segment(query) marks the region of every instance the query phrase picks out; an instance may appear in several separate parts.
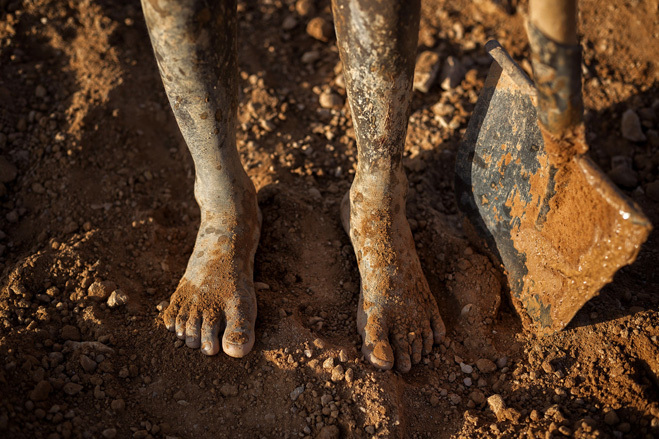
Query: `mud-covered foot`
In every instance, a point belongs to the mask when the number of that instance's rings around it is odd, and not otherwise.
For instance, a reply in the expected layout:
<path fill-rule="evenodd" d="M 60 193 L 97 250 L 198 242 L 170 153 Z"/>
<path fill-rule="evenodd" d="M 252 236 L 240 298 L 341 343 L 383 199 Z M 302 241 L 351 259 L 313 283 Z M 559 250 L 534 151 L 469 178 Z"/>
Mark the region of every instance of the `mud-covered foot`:
<path fill-rule="evenodd" d="M 192 348 L 200 348 L 205 355 L 215 355 L 220 351 L 219 334 L 223 328 L 222 348 L 227 355 L 238 358 L 245 356 L 252 349 L 254 342 L 254 329 L 257 307 L 253 281 L 253 265 L 260 232 L 260 216 L 253 187 L 240 194 L 234 194 L 227 197 L 230 201 L 220 209 L 212 210 L 202 207 L 201 221 L 194 249 L 188 263 L 186 271 L 170 300 L 170 304 L 163 316 L 166 327 Z"/>
<path fill-rule="evenodd" d="M 380 369 L 391 369 L 394 364 L 399 371 L 406 372 L 426 354 L 431 352 L 433 343 L 439 343 L 445 335 L 445 327 L 420 265 L 410 228 L 405 213 L 406 178 L 401 170 L 393 176 L 379 177 L 375 175 L 357 176 L 349 193 L 344 198 L 341 208 L 343 226 L 350 236 L 357 259 L 361 278 L 361 288 L 357 319 L 357 326 L 363 340 L 362 351 L 366 359 Z"/>

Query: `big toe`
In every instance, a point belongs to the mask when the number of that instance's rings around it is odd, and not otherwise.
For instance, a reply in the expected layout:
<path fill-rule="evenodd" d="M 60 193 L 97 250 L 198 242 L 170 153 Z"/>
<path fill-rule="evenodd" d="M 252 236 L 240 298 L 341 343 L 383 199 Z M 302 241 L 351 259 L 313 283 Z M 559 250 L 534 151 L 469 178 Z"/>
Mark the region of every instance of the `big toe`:
<path fill-rule="evenodd" d="M 247 327 L 237 327 L 231 328 L 227 326 L 222 339 L 222 347 L 225 353 L 230 356 L 236 358 L 242 358 L 250 352 L 254 344 L 254 334 L 252 329 Z"/>
<path fill-rule="evenodd" d="M 380 325 L 373 323 L 372 318 L 370 318 L 363 331 L 364 342 L 362 346 L 362 352 L 367 361 L 377 368 L 384 370 L 388 370 L 392 368 L 394 363 L 394 353 L 389 343 L 387 331 Z"/>

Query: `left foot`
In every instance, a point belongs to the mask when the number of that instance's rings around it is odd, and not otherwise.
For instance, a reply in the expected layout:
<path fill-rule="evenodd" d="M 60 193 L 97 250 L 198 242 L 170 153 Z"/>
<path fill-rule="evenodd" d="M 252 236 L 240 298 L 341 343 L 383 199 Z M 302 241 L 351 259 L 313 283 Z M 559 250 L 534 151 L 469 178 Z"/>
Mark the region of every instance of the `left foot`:
<path fill-rule="evenodd" d="M 344 198 L 341 208 L 343 226 L 350 236 L 359 267 L 361 282 L 357 319 L 358 328 L 363 340 L 362 352 L 367 360 L 377 367 L 384 370 L 391 369 L 395 363 L 398 371 L 405 372 L 421 360 L 421 356 L 431 352 L 433 344 L 441 342 L 446 331 L 435 300 L 422 271 L 410 228 L 405 213 L 406 178 L 402 170 L 386 177 L 372 174 L 361 177 L 358 173 L 349 193 Z"/>

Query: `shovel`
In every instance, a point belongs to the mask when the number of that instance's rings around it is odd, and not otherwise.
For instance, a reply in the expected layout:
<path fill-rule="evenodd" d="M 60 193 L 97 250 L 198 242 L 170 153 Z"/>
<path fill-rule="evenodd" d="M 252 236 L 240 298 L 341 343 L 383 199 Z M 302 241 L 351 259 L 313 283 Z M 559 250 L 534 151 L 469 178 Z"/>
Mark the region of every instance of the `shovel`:
<path fill-rule="evenodd" d="M 528 28 L 535 85 L 496 41 L 489 41 L 485 47 L 494 60 L 457 155 L 455 187 L 458 204 L 491 254 L 500 261 L 507 276 L 512 302 L 526 329 L 538 334 L 552 333 L 565 327 L 581 307 L 611 281 L 618 268 L 633 262 L 652 227 L 638 206 L 618 189 L 586 154 L 588 147 L 585 138 L 581 89 L 581 52 L 576 33 L 576 0 L 531 0 Z"/>

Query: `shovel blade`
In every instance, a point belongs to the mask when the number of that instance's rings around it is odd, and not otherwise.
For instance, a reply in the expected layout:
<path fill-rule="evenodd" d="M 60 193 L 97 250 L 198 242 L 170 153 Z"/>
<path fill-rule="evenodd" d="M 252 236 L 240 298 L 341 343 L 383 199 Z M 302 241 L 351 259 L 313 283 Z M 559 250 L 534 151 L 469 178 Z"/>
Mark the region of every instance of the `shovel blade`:
<path fill-rule="evenodd" d="M 552 333 L 565 327 L 584 304 L 598 293 L 603 286 L 610 282 L 619 268 L 633 262 L 652 228 L 650 223 L 636 204 L 617 189 L 588 157 L 579 155 L 560 165 L 550 163 L 537 119 L 535 104 L 535 90 L 523 71 L 508 57 L 505 63 L 493 62 L 489 73 L 457 155 L 455 185 L 458 204 L 485 243 L 486 247 L 502 264 L 508 279 L 512 302 L 527 329 L 539 334 Z"/>

